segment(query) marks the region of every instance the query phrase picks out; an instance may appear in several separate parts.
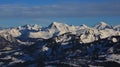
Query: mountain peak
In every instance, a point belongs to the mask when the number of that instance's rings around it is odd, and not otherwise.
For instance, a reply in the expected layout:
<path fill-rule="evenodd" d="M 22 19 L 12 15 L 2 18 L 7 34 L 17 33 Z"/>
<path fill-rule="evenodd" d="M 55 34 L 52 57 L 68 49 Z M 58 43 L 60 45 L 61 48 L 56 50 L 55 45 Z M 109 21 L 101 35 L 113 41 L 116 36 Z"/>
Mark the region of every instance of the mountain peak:
<path fill-rule="evenodd" d="M 52 25 L 60 25 L 62 23 L 56 22 L 52 22 Z"/>
<path fill-rule="evenodd" d="M 93 27 L 100 30 L 107 29 L 111 29 L 112 27 L 113 26 L 109 25 L 106 23 L 102 21 L 103 22 L 101 22 Z"/>
<path fill-rule="evenodd" d="M 68 24 L 58 22 L 54 22 L 51 24 L 56 25 L 66 25 Z"/>
<path fill-rule="evenodd" d="M 26 24 L 20 27 L 23 27 L 27 28 L 31 26 L 30 24 Z"/>
<path fill-rule="evenodd" d="M 108 25 L 108 24 L 102 21 L 101 23 L 100 21 L 100 25 Z"/>
<path fill-rule="evenodd" d="M 52 23 L 47 27 L 53 28 L 52 27 L 58 28 L 57 27 L 67 26 L 67 24 L 56 22 L 54 22 Z"/>
<path fill-rule="evenodd" d="M 87 25 L 83 24 L 79 26 L 85 27 L 89 27 Z"/>
<path fill-rule="evenodd" d="M 53 21 L 55 22 L 51 22 L 54 24 L 59 24 L 59 22 Z"/>
<path fill-rule="evenodd" d="M 26 24 L 27 25 L 19 26 L 18 29 L 20 30 L 24 29 L 29 30 L 39 30 L 41 27 L 39 25 L 35 24 L 34 25 Z"/>
<path fill-rule="evenodd" d="M 38 24 L 35 24 L 33 25 L 34 27 L 39 26 Z"/>

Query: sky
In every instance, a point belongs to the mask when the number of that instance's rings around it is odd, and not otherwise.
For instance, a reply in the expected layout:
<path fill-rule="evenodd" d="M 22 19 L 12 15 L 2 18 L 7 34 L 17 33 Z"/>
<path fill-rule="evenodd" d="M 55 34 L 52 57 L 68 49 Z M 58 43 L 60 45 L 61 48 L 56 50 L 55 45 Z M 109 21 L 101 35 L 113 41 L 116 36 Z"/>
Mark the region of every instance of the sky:
<path fill-rule="evenodd" d="M 111 25 L 116 25 L 120 24 L 120 0 L 0 0 L 0 27 L 14 27 L 23 25 L 28 24 L 38 24 L 42 26 L 46 26 L 50 24 L 55 21 L 57 22 L 64 23 L 71 25 L 77 25 L 85 24 L 89 26 L 93 26 L 93 25 L 97 24 L 102 21 L 107 23 Z"/>

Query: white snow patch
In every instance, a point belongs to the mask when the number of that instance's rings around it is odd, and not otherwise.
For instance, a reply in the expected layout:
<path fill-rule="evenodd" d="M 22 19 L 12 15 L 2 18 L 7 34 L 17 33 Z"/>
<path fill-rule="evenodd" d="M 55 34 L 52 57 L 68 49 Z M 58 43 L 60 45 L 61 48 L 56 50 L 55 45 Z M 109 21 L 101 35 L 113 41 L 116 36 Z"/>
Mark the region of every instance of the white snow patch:
<path fill-rule="evenodd" d="M 120 55 L 116 54 L 111 54 L 113 55 L 108 55 L 107 57 L 107 61 L 114 61 L 118 63 L 120 63 Z"/>
<path fill-rule="evenodd" d="M 118 41 L 117 40 L 116 38 L 112 38 L 112 40 L 114 43 Z"/>
<path fill-rule="evenodd" d="M 44 51 L 48 51 L 49 48 L 45 46 L 43 46 L 42 49 Z"/>

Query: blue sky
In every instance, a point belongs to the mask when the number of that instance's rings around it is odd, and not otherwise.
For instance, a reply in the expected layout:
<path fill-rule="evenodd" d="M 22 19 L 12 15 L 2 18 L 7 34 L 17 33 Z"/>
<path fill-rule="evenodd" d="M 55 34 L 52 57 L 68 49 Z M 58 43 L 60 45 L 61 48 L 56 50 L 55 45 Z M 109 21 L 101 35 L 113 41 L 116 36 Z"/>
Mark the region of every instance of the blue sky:
<path fill-rule="evenodd" d="M 112 25 L 116 25 L 120 24 L 120 0 L 0 0 L 0 26 L 3 27 L 13 27 L 26 24 L 38 24 L 44 26 L 46 26 L 55 21 L 69 24 L 70 25 L 78 25 L 85 24 L 89 26 L 92 26 L 102 21 L 106 22 L 107 23 Z"/>

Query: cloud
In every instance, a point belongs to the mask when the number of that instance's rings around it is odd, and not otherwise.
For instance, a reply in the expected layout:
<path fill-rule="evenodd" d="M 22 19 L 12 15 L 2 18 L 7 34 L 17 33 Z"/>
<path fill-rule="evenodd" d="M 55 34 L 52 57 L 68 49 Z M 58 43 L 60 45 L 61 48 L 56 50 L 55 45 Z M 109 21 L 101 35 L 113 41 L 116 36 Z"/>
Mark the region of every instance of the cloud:
<path fill-rule="evenodd" d="M 56 17 L 64 18 L 71 17 L 86 17 L 101 16 L 120 16 L 120 6 L 119 2 L 109 2 L 107 3 L 69 3 L 59 4 L 43 5 L 32 5 L 34 6 L 26 5 L 21 5 L 13 4 L 15 5 L 10 4 L 6 4 L 0 5 L 0 18 L 41 18 L 45 17 L 43 18 Z"/>

